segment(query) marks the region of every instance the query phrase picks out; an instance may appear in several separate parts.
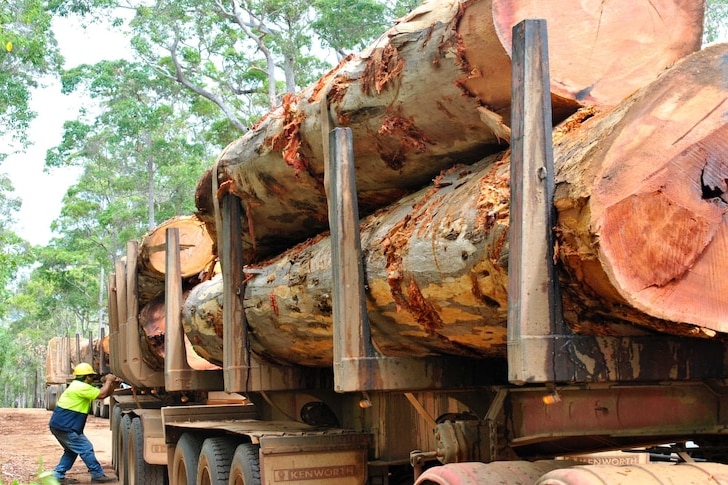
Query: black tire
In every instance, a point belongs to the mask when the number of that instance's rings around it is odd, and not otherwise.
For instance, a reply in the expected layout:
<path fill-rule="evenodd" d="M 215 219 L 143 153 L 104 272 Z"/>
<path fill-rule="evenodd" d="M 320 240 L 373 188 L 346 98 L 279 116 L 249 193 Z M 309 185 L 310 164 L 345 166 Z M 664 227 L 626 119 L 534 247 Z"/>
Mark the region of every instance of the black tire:
<path fill-rule="evenodd" d="M 117 476 L 119 476 L 119 458 L 121 442 L 120 429 L 122 414 L 120 405 L 115 405 L 112 412 L 110 427 L 112 432 L 112 467 Z"/>
<path fill-rule="evenodd" d="M 197 466 L 203 442 L 203 439 L 191 433 L 183 433 L 176 445 L 174 454 L 169 473 L 171 485 L 190 485 L 196 483 L 197 470 Z"/>
<path fill-rule="evenodd" d="M 260 446 L 252 443 L 242 443 L 236 449 L 232 461 L 230 469 L 228 485 L 261 485 L 259 451 L 260 453 Z"/>
<path fill-rule="evenodd" d="M 109 419 L 109 417 L 110 405 L 106 404 L 101 404 L 100 407 L 100 417 L 104 419 Z"/>
<path fill-rule="evenodd" d="M 92 403 L 93 415 L 96 417 L 100 417 L 100 409 L 99 404 L 97 401 L 93 401 Z"/>
<path fill-rule="evenodd" d="M 128 448 L 128 479 L 129 485 L 164 485 L 166 480 L 166 466 L 148 464 L 144 459 L 144 446 L 143 425 L 140 417 L 134 417 L 131 421 L 131 426 L 129 434 Z"/>
<path fill-rule="evenodd" d="M 230 439 L 225 437 L 213 437 L 205 439 L 200 454 L 197 468 L 196 481 L 197 485 L 227 485 L 232 460 L 236 447 L 236 443 Z"/>
<path fill-rule="evenodd" d="M 131 414 L 123 414 L 120 422 L 119 437 L 119 453 L 118 458 L 119 462 L 118 473 L 118 477 L 120 485 L 130 485 L 128 477 L 128 464 L 129 458 L 128 453 L 131 423 Z"/>

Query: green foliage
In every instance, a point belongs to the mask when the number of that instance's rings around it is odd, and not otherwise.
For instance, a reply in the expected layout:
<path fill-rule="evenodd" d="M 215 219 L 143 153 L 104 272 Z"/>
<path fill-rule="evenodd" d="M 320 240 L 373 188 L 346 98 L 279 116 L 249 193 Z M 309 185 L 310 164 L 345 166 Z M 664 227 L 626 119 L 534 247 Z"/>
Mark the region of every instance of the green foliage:
<path fill-rule="evenodd" d="M 386 6 L 374 0 L 355 0 L 344 2 L 337 0 L 314 0 L 313 7 L 318 11 L 318 16 L 312 23 L 311 27 L 325 44 L 340 53 L 347 51 L 363 49 L 368 41 L 384 32 L 388 26 L 390 20 L 386 14 Z M 349 21 L 356 18 L 355 22 Z"/>
<path fill-rule="evenodd" d="M 27 142 L 27 130 L 30 122 L 35 116 L 29 105 L 31 89 L 37 86 L 39 80 L 44 76 L 55 73 L 60 69 L 61 59 L 50 27 L 51 17 L 42 0 L 15 0 L 0 2 L 0 127 L 0 135 L 23 143 Z"/>
<path fill-rule="evenodd" d="M 12 407 L 16 405 L 27 405 L 32 406 L 34 398 L 40 398 L 40 388 L 43 384 L 44 376 L 39 373 L 43 367 L 47 337 L 44 332 L 20 330 L 16 328 L 5 328 L 0 326 L 0 364 L 0 380 L 3 384 L 0 396 L 0 407 Z"/>
<path fill-rule="evenodd" d="M 724 41 L 728 40 L 728 0 L 707 0 L 707 6 L 705 15 L 704 32 L 704 43 L 708 43 L 720 40 Z"/>

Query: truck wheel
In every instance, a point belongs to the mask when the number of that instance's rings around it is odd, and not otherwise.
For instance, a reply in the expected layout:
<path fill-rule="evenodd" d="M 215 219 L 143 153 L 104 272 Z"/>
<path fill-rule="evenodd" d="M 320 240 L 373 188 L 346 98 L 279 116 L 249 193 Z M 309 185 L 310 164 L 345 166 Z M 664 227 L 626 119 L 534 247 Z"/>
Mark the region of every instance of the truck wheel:
<path fill-rule="evenodd" d="M 54 410 L 57 400 L 59 394 L 60 386 L 54 385 L 47 386 L 46 391 L 46 410 L 50 411 Z"/>
<path fill-rule="evenodd" d="M 119 477 L 119 465 L 120 443 L 120 426 L 122 417 L 121 408 L 119 405 L 114 406 L 111 418 L 112 442 L 112 468 Z"/>
<path fill-rule="evenodd" d="M 227 485 L 229 477 L 230 468 L 236 443 L 225 437 L 213 437 L 205 440 L 202 447 L 198 463 L 196 481 L 197 485 Z"/>
<path fill-rule="evenodd" d="M 183 433 L 176 445 L 170 475 L 171 485 L 184 485 L 193 484 L 196 482 L 198 462 L 202 446 L 202 439 L 190 433 Z"/>
<path fill-rule="evenodd" d="M 55 406 L 55 402 L 52 402 L 51 399 L 52 394 L 51 390 L 51 386 L 47 386 L 45 390 L 45 409 L 48 411 L 52 411 Z"/>
<path fill-rule="evenodd" d="M 131 426 L 129 434 L 128 458 L 128 479 L 129 485 L 164 485 L 165 481 L 166 468 L 164 466 L 148 464 L 144 459 L 144 438 L 142 421 L 140 417 L 134 417 L 131 421 Z"/>
<path fill-rule="evenodd" d="M 235 451 L 230 469 L 229 480 L 228 485 L 261 485 L 259 453 L 261 446 L 250 443 L 243 443 L 238 446 Z"/>
<path fill-rule="evenodd" d="M 100 417 L 100 410 L 99 405 L 97 401 L 93 401 L 92 403 L 93 413 L 94 417 Z"/>
<path fill-rule="evenodd" d="M 106 404 L 101 404 L 100 407 L 100 417 L 104 419 L 109 419 L 109 411 L 110 405 Z"/>
<path fill-rule="evenodd" d="M 123 415 L 120 422 L 119 437 L 119 454 L 118 458 L 119 462 L 118 473 L 118 477 L 120 485 L 130 485 L 128 477 L 128 462 L 129 458 L 128 453 L 129 444 L 128 446 L 131 423 L 131 417 L 128 413 Z"/>

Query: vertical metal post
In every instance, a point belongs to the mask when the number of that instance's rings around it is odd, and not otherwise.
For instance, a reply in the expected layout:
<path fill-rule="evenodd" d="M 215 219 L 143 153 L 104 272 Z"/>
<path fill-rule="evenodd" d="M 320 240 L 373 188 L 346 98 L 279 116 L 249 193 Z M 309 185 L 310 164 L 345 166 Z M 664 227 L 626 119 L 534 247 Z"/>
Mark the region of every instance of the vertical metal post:
<path fill-rule="evenodd" d="M 165 276 L 165 320 L 166 324 L 165 339 L 165 386 L 168 391 L 207 390 L 219 390 L 222 386 L 222 372 L 214 370 L 205 371 L 192 369 L 187 359 L 186 345 L 182 319 L 183 293 L 181 267 L 179 228 L 167 228 L 166 233 Z"/>
<path fill-rule="evenodd" d="M 100 327 L 99 332 L 99 373 L 105 373 L 108 366 L 105 356 L 104 351 L 103 342 L 105 338 L 105 329 L 102 327 Z"/>
<path fill-rule="evenodd" d="M 72 371 L 72 361 L 71 350 L 70 335 L 66 334 L 62 341 L 62 345 L 60 347 L 60 356 L 63 360 L 63 368 L 62 370 L 65 375 L 70 375 Z"/>
<path fill-rule="evenodd" d="M 368 389 L 373 374 L 365 363 L 376 356 L 371 341 L 370 330 L 364 297 L 364 281 L 355 175 L 352 134 L 350 128 L 336 128 L 330 132 L 329 139 L 330 154 L 329 161 L 329 216 L 330 220 L 333 282 L 332 309 L 334 325 L 334 373 L 336 389 Z M 356 376 L 344 371 L 349 365 L 350 361 L 358 363 L 351 368 L 357 371 Z"/>
<path fill-rule="evenodd" d="M 129 383 L 130 370 L 128 365 L 127 356 L 128 339 L 124 338 L 128 334 L 126 330 L 127 324 L 126 280 L 126 260 L 117 260 L 115 266 L 116 310 L 117 308 L 117 334 L 116 339 L 119 343 L 118 347 L 114 347 L 117 355 L 116 359 L 118 366 L 115 371 L 115 374 L 123 378 Z"/>
<path fill-rule="evenodd" d="M 81 362 L 82 361 L 80 347 L 80 334 L 76 332 L 75 337 L 75 360 L 77 364 Z"/>
<path fill-rule="evenodd" d="M 554 343 L 553 336 L 562 331 L 560 296 L 555 268 L 553 224 L 554 168 L 552 141 L 552 121 L 546 20 L 531 19 L 520 22 L 513 29 L 512 66 L 513 70 L 511 162 L 511 184 L 508 331 L 508 350 L 509 380 L 514 383 L 553 381 L 555 376 Z"/>
<path fill-rule="evenodd" d="M 244 258 L 242 235 L 242 209 L 239 198 L 231 194 L 225 194 L 222 201 L 222 228 L 217 229 L 222 232 L 222 237 L 217 239 L 222 241 L 222 247 L 218 248 L 221 260 L 224 290 L 223 299 L 223 371 L 225 392 L 236 392 L 247 391 L 250 374 L 250 356 L 247 327 L 243 305 L 243 298 L 245 289 L 243 272 Z"/>
<path fill-rule="evenodd" d="M 122 367 L 125 371 L 125 378 L 131 384 L 141 387 L 164 387 L 164 373 L 150 368 L 143 360 L 141 348 L 141 338 L 138 318 L 139 314 L 138 283 L 136 271 L 138 256 L 138 242 L 130 240 L 127 244 L 125 289 L 126 301 L 126 325 L 121 328 L 120 338 L 126 342 L 126 353 L 123 357 Z"/>
<path fill-rule="evenodd" d="M 173 391 L 190 389 L 190 367 L 187 361 L 181 319 L 181 310 L 183 297 L 181 271 L 179 237 L 179 228 L 168 228 L 166 232 L 165 287 L 165 361 L 166 387 Z"/>
<path fill-rule="evenodd" d="M 431 356 L 427 358 L 390 357 L 379 354 L 372 344 L 370 324 L 367 313 L 364 282 L 365 278 L 361 244 L 352 135 L 350 128 L 336 128 L 329 133 L 328 198 L 332 261 L 332 306 L 334 350 L 334 389 L 338 392 L 374 390 L 413 390 L 482 385 L 493 373 L 493 366 L 489 367 L 482 362 L 464 359 Z"/>

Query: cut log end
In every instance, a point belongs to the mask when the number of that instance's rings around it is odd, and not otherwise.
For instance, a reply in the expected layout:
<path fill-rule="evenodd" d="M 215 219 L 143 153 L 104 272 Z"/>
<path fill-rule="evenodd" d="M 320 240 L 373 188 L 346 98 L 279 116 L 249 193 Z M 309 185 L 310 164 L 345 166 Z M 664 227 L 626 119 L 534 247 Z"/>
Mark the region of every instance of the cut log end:
<path fill-rule="evenodd" d="M 140 256 L 139 261 L 150 274 L 165 275 L 166 255 L 166 229 L 175 228 L 179 231 L 181 272 L 183 279 L 198 275 L 206 269 L 213 260 L 213 242 L 203 222 L 195 217 L 176 217 L 161 224 L 144 236 L 140 245 Z"/>
<path fill-rule="evenodd" d="M 605 207 L 599 225 L 600 249 L 604 261 L 610 262 L 606 269 L 616 286 L 630 303 L 661 318 L 692 323 L 719 332 L 728 332 L 725 316 L 728 311 L 728 281 L 724 276 L 728 252 L 728 190 L 728 125 L 719 125 L 703 138 L 686 146 L 653 176 L 643 180 L 641 190 Z"/>
<path fill-rule="evenodd" d="M 492 0 L 496 33 L 510 53 L 512 42 L 512 27 L 523 19 L 545 18 L 549 27 L 549 60 L 553 93 L 568 99 L 574 99 L 585 105 L 615 106 L 624 98 L 651 81 L 662 71 L 683 57 L 700 49 L 703 21 L 703 2 L 678 0 L 633 0 L 602 2 L 567 2 L 560 8 L 543 9 L 543 2 L 535 0 Z M 583 28 L 563 31 L 558 26 L 578 24 Z"/>

